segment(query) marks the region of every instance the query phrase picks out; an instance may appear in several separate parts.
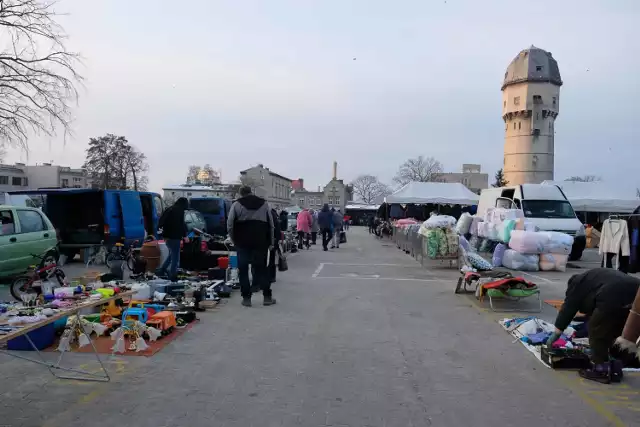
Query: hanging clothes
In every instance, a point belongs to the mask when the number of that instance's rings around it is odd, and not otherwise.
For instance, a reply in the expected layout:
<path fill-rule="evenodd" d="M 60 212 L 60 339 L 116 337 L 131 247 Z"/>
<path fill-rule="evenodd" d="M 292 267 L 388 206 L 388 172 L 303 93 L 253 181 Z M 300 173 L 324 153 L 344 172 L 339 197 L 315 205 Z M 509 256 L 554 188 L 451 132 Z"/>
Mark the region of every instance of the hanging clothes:
<path fill-rule="evenodd" d="M 630 239 L 627 222 L 621 219 L 607 219 L 603 224 L 599 249 L 599 254 L 603 257 L 602 264 L 608 268 L 612 268 L 612 257 L 617 254 L 616 268 L 628 272 L 630 251 Z M 622 261 L 621 257 L 627 258 Z"/>

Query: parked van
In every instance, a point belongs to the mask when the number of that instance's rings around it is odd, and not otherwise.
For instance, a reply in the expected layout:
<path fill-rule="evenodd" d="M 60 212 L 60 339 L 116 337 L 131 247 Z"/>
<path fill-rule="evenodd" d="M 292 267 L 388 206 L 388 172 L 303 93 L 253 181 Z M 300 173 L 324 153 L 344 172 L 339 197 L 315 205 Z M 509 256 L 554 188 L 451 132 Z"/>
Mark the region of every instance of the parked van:
<path fill-rule="evenodd" d="M 479 216 L 484 216 L 488 208 L 495 207 L 517 209 L 522 209 L 525 218 L 541 230 L 546 231 L 558 231 L 571 235 L 575 239 L 569 259 L 574 261 L 580 259 L 586 245 L 586 239 L 584 226 L 577 217 L 571 205 L 562 190 L 557 185 L 527 184 L 487 189 L 481 191 L 477 212 Z"/>
<path fill-rule="evenodd" d="M 142 242 L 146 235 L 157 235 L 158 220 L 163 210 L 163 201 L 157 193 L 119 190 L 77 189 L 44 189 L 10 193 L 12 197 L 16 194 L 28 195 L 36 206 L 42 206 L 42 210 L 49 218 L 57 231 L 60 242 L 60 252 L 72 257 L 82 248 L 98 245 L 102 242 L 109 246 L 121 241 L 128 245 L 136 240 Z"/>
<path fill-rule="evenodd" d="M 218 197 L 191 197 L 189 200 L 189 208 L 200 212 L 204 217 L 206 224 L 206 231 L 210 234 L 223 236 L 227 234 L 227 230 L 226 223 L 230 209 L 231 202 L 225 199 Z"/>

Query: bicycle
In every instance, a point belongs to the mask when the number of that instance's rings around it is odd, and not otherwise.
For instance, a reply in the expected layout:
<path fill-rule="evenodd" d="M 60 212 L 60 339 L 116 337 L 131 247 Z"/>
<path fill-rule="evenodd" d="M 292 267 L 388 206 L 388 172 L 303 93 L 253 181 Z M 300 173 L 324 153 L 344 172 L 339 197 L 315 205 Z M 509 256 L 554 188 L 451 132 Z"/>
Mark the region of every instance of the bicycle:
<path fill-rule="evenodd" d="M 30 254 L 34 258 L 42 260 L 39 266 L 34 265 L 30 266 L 30 270 L 24 275 L 17 277 L 11 285 L 10 290 L 13 297 L 18 301 L 22 301 L 21 294 L 29 294 L 34 292 L 39 296 L 42 292 L 42 286 L 35 285 L 38 282 L 48 281 L 55 276 L 60 286 L 66 286 L 66 276 L 63 270 L 57 264 L 55 260 L 55 256 L 49 251 L 43 255 Z"/>
<path fill-rule="evenodd" d="M 128 248 L 124 244 L 119 242 L 115 244 L 110 252 L 106 255 L 105 263 L 108 268 L 111 268 L 113 261 L 125 261 L 126 266 L 130 271 L 134 271 L 136 259 L 134 252 L 134 250 L 139 241 L 135 240 Z"/>

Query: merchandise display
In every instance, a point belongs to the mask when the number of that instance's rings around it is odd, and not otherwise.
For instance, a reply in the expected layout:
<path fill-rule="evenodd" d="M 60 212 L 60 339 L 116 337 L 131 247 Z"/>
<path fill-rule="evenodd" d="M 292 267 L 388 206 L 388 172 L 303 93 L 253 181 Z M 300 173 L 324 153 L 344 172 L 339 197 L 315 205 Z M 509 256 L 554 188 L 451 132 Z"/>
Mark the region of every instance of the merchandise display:
<path fill-rule="evenodd" d="M 504 264 L 502 262 L 503 260 L 504 254 L 507 249 L 506 245 L 502 243 L 501 243 L 495 246 L 492 258 L 492 263 L 494 268 L 500 267 Z"/>
<path fill-rule="evenodd" d="M 502 265 L 507 268 L 514 270 L 527 271 L 539 271 L 539 254 L 529 254 L 521 253 L 513 249 L 505 249 L 502 259 Z"/>
<path fill-rule="evenodd" d="M 455 231 L 460 235 L 464 235 L 469 233 L 471 226 L 473 222 L 473 217 L 471 214 L 464 212 L 466 213 L 462 213 L 455 226 Z"/>
<path fill-rule="evenodd" d="M 538 255 L 540 256 L 539 266 L 541 271 L 558 271 L 565 272 L 568 260 L 568 255 L 564 254 L 556 254 L 547 253 Z"/>

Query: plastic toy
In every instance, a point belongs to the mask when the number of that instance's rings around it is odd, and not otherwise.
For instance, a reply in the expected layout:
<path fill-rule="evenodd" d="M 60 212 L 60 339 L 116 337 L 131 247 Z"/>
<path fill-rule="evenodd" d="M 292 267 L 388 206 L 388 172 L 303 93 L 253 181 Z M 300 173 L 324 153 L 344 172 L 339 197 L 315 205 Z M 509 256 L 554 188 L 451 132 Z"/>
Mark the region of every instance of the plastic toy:
<path fill-rule="evenodd" d="M 155 328 L 162 331 L 162 335 L 167 335 L 172 332 L 177 325 L 175 313 L 171 311 L 162 311 L 153 315 L 146 323 L 147 325 Z"/>

